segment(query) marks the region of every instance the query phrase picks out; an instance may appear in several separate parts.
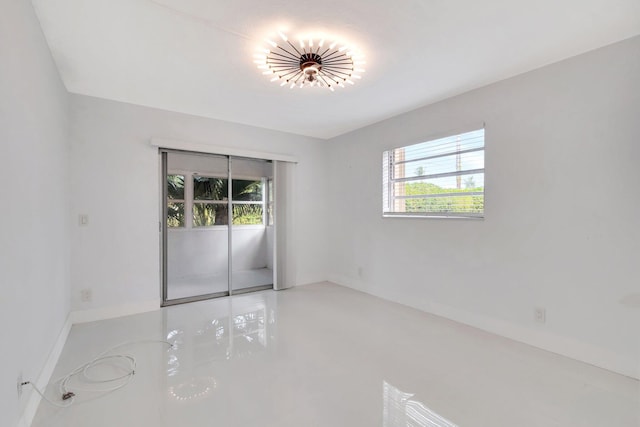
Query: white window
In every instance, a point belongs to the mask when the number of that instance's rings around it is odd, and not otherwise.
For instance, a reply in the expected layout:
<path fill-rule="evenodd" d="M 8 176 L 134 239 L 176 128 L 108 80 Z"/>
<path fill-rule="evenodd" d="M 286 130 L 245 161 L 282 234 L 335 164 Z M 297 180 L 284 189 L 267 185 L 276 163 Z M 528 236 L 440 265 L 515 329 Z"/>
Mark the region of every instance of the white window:
<path fill-rule="evenodd" d="M 266 179 L 232 179 L 233 225 L 266 225 L 265 210 L 265 195 Z"/>
<path fill-rule="evenodd" d="M 172 228 L 179 227 L 185 227 L 185 176 L 180 174 L 169 174 L 167 177 L 167 187 L 168 185 L 167 198 L 168 207 L 167 214 L 167 225 Z"/>
<path fill-rule="evenodd" d="M 226 177 L 199 174 L 194 172 L 174 172 L 170 171 L 167 176 L 167 227 L 172 228 L 195 228 L 228 225 L 229 221 L 229 185 Z M 269 208 L 272 202 L 268 199 L 267 178 L 244 178 L 232 180 L 231 193 L 233 207 L 232 218 L 232 225 L 267 225 L 271 216 L 265 215 L 265 205 Z"/>
<path fill-rule="evenodd" d="M 388 150 L 383 153 L 383 216 L 457 217 L 464 218 L 472 217 L 479 218 L 484 217 L 484 128 L 473 131 L 449 136 L 420 143 Z"/>
<path fill-rule="evenodd" d="M 228 224 L 228 182 L 227 178 L 211 176 L 204 176 L 197 174 L 193 174 L 193 197 L 192 201 L 193 227 L 203 227 Z"/>

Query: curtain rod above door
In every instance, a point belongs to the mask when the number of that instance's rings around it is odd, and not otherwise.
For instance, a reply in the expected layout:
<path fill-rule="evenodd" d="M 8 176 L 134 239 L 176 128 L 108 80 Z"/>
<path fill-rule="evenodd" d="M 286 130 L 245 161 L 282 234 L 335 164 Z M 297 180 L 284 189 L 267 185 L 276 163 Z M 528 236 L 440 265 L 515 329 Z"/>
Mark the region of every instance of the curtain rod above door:
<path fill-rule="evenodd" d="M 211 154 L 218 154 L 232 156 L 279 161 L 294 163 L 299 163 L 296 157 L 284 154 L 256 151 L 233 147 L 207 144 L 203 143 L 186 141 L 164 138 L 152 137 L 150 143 L 151 146 L 160 148 L 195 152 Z"/>

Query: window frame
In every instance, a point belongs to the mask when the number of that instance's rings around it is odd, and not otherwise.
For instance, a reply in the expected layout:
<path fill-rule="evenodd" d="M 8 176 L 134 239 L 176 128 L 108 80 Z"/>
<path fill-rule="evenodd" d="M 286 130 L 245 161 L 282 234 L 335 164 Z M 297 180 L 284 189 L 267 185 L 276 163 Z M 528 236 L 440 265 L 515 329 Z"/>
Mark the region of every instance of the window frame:
<path fill-rule="evenodd" d="M 406 195 L 398 196 L 394 194 L 395 190 L 394 184 L 405 182 L 419 182 L 424 180 L 451 177 L 458 177 L 462 179 L 466 176 L 482 173 L 486 179 L 486 131 L 484 123 L 480 125 L 470 126 L 462 129 L 429 136 L 420 141 L 398 146 L 384 150 L 382 154 L 382 200 L 383 204 L 382 211 L 383 218 L 421 218 L 444 219 L 484 219 L 486 204 L 486 180 L 483 179 L 482 191 L 469 191 L 465 192 L 455 191 L 444 193 L 431 193 L 415 195 Z M 404 176 L 399 178 L 392 178 L 398 164 L 406 165 L 413 162 L 430 160 L 482 151 L 483 155 L 482 168 L 471 169 L 422 175 L 411 177 Z M 395 204 L 399 200 L 423 199 L 445 197 L 455 197 L 459 196 L 482 196 L 482 212 L 455 212 L 451 211 L 413 212 L 396 211 Z M 432 143 L 444 139 L 463 135 L 482 130 L 482 147 L 444 152 L 409 160 L 393 161 L 393 155 L 396 150 L 409 148 L 424 144 Z"/>
<path fill-rule="evenodd" d="M 267 202 L 267 195 L 269 191 L 267 185 L 268 177 L 260 177 L 241 175 L 231 179 L 234 179 L 240 181 L 261 181 L 261 201 L 249 201 L 233 200 L 231 201 L 232 207 L 230 215 L 232 226 L 253 227 L 268 227 L 268 217 L 266 216 Z M 258 205 L 262 207 L 262 220 L 261 224 L 233 224 L 233 207 L 236 205 Z"/>
<path fill-rule="evenodd" d="M 229 201 L 228 197 L 229 191 L 228 191 L 230 183 L 227 176 L 218 176 L 206 173 L 190 172 L 190 182 L 191 186 L 189 196 L 190 194 L 190 202 L 189 210 L 191 222 L 191 228 L 195 230 L 205 229 L 217 227 L 225 227 L 229 225 Z M 227 224 L 211 225 L 195 225 L 193 208 L 198 204 L 218 204 L 227 206 Z M 195 192 L 194 179 L 197 177 L 219 179 L 227 180 L 227 194 L 221 199 L 209 199 L 195 200 Z"/>
<path fill-rule="evenodd" d="M 185 229 L 187 226 L 187 215 L 186 211 L 187 207 L 186 200 L 187 200 L 186 193 L 187 189 L 186 176 L 183 172 L 167 172 L 167 176 L 183 176 L 183 199 L 172 199 L 167 196 L 166 202 L 167 206 L 166 209 L 168 209 L 169 204 L 176 203 L 183 203 L 183 209 L 184 221 L 183 225 L 173 226 L 169 225 L 168 216 L 165 219 L 165 223 L 168 229 L 174 229 L 172 230 L 181 229 Z M 169 184 L 165 179 L 165 187 Z"/>
<path fill-rule="evenodd" d="M 168 199 L 167 202 L 175 201 L 184 203 L 184 215 L 185 217 L 184 226 L 174 227 L 167 226 L 168 231 L 203 230 L 220 229 L 230 226 L 247 228 L 256 227 L 264 228 L 270 225 L 267 210 L 269 197 L 266 195 L 269 190 L 267 187 L 268 177 L 246 176 L 240 176 L 232 177 L 232 180 L 260 181 L 262 186 L 262 199 L 258 201 L 229 201 L 227 194 L 224 200 L 195 200 L 194 187 L 193 181 L 195 176 L 207 178 L 216 178 L 228 180 L 228 176 L 222 176 L 209 173 L 201 173 L 197 171 L 177 169 L 171 169 L 167 171 L 167 176 L 172 175 L 179 175 L 184 176 L 184 200 L 172 199 Z M 194 222 L 193 207 L 196 203 L 201 204 L 223 204 L 231 207 L 228 211 L 228 219 L 227 224 L 200 226 L 195 226 Z M 232 209 L 235 204 L 239 205 L 244 204 L 262 205 L 262 224 L 233 224 L 233 216 Z M 228 181 L 228 187 L 232 183 Z M 168 219 L 165 217 L 165 225 Z"/>

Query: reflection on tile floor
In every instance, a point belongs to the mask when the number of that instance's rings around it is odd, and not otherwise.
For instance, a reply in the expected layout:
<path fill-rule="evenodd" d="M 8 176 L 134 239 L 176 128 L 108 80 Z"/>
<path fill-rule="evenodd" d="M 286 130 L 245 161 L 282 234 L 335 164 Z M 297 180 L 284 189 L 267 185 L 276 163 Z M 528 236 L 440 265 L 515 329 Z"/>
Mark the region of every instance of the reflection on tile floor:
<path fill-rule="evenodd" d="M 223 292 L 228 292 L 228 274 L 225 270 L 222 274 L 216 275 L 191 277 L 169 278 L 168 285 L 168 299 L 170 300 Z M 237 290 L 268 285 L 273 285 L 273 270 L 266 268 L 260 268 L 258 269 L 233 271 L 233 289 Z"/>
<path fill-rule="evenodd" d="M 155 312 L 74 326 L 52 378 L 61 376 L 112 346 L 128 340 L 168 340 L 173 346 L 147 342 L 132 344 L 117 350 L 137 358 L 137 369 L 132 381 L 121 389 L 108 394 L 77 391 L 77 401 L 69 408 L 59 409 L 42 402 L 34 420 L 34 427 L 169 426 L 255 426 L 274 427 L 329 426 L 398 427 L 403 426 L 470 427 L 589 426 L 639 427 L 639 382 L 625 377 L 335 285 L 317 284 L 279 292 L 267 291 L 165 308 Z M 106 375 L 118 367 L 98 366 L 92 375 Z M 50 383 L 47 394 L 56 399 L 56 387 Z"/>

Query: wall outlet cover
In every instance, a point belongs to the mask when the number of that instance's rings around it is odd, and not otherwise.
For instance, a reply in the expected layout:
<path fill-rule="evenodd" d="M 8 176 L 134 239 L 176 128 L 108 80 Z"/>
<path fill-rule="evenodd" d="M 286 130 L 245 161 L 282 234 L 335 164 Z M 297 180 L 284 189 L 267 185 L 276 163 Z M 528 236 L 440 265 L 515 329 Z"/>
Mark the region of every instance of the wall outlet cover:
<path fill-rule="evenodd" d="M 535 308 L 534 309 L 534 320 L 538 323 L 545 323 L 546 321 L 546 308 L 537 307 Z"/>
<path fill-rule="evenodd" d="M 90 289 L 82 289 L 80 292 L 80 298 L 82 302 L 91 302 L 92 300 L 92 290 Z"/>

